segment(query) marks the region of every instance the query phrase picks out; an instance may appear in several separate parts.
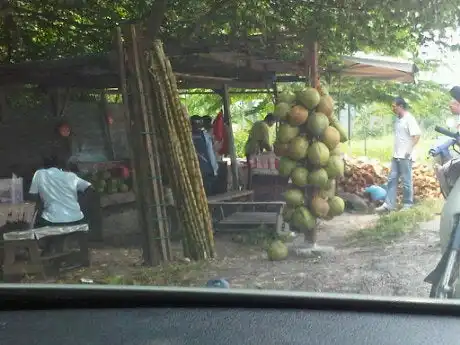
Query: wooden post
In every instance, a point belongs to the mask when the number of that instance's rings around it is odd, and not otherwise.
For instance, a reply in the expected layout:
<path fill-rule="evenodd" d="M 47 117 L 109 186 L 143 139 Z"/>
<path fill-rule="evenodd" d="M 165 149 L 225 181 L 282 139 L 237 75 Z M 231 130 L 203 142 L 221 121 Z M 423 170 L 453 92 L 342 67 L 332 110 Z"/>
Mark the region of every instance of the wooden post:
<path fill-rule="evenodd" d="M 308 45 L 306 45 L 305 56 L 306 65 L 305 66 L 306 70 L 305 73 L 311 87 L 315 88 L 319 77 L 318 72 L 318 45 L 316 41 L 311 41 L 313 42 L 308 42 Z M 316 246 L 317 238 L 317 225 L 314 228 L 304 234 L 305 238 L 305 241 L 308 245 L 313 247 Z M 318 193 L 317 192 L 316 188 L 308 188 L 309 191 L 308 198 L 312 198 L 314 193 Z"/>
<path fill-rule="evenodd" d="M 227 84 L 223 84 L 223 93 L 222 95 L 223 99 L 224 117 L 226 124 L 227 122 L 228 130 L 229 148 L 231 160 L 232 182 L 232 189 L 236 191 L 239 189 L 239 182 L 238 169 L 234 138 L 230 110 L 230 102 L 229 89 Z"/>
<path fill-rule="evenodd" d="M 143 236 L 143 243 L 142 252 L 144 263 L 149 264 L 152 262 L 151 253 L 154 249 L 150 246 L 149 235 L 149 217 L 147 205 L 150 203 L 150 199 L 146 196 L 147 188 L 147 182 L 145 179 L 145 173 L 147 169 L 146 163 L 147 159 L 143 153 L 142 146 L 142 134 L 141 118 L 140 96 L 137 87 L 135 79 L 134 49 L 135 43 L 132 38 L 130 30 L 126 30 L 126 35 L 129 39 L 126 46 L 126 61 L 122 61 L 126 64 L 128 73 L 125 74 L 127 78 L 126 82 L 127 96 L 125 101 L 129 107 L 130 121 L 130 131 L 134 155 L 132 157 L 136 173 L 136 199 L 138 199 L 139 213 L 138 212 L 141 226 L 141 232 Z"/>
<path fill-rule="evenodd" d="M 130 113 L 131 107 L 135 107 L 134 100 L 130 98 L 128 90 L 127 75 L 126 67 L 127 59 L 123 42 L 122 31 L 120 27 L 117 27 L 116 31 L 118 60 L 118 67 L 120 79 L 120 85 L 123 101 L 124 119 L 129 143 L 129 147 L 131 162 L 131 171 L 133 179 L 133 189 L 136 196 L 136 200 L 138 215 L 139 228 L 142 234 L 146 234 L 148 231 L 145 215 L 145 204 L 141 197 L 142 190 L 144 186 L 139 175 L 141 168 L 139 153 L 139 146 L 138 131 L 136 131 L 136 125 L 132 118 Z M 151 260 L 148 256 L 149 253 L 145 241 L 143 241 L 143 253 L 144 261 L 148 262 Z"/>

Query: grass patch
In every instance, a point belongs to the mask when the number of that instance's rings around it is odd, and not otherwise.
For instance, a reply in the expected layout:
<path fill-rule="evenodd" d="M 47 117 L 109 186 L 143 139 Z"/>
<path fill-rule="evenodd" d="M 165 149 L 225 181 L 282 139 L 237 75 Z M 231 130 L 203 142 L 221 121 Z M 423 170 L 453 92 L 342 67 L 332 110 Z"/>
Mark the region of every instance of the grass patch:
<path fill-rule="evenodd" d="M 354 156 L 368 156 L 366 157 L 377 159 L 382 162 L 390 162 L 393 152 L 393 147 L 394 139 L 393 135 L 389 135 L 376 138 L 368 138 L 366 144 L 364 140 L 353 139 L 348 143 L 343 144 L 343 150 L 348 154 Z M 423 163 L 428 160 L 426 152 L 428 152 L 434 142 L 434 139 L 426 138 L 422 137 L 420 141 L 417 145 L 417 162 Z"/>
<path fill-rule="evenodd" d="M 388 243 L 402 236 L 407 233 L 414 231 L 418 228 L 419 223 L 431 220 L 441 211 L 444 200 L 440 199 L 432 199 L 428 200 L 424 200 L 410 209 L 393 212 L 380 216 L 376 223 L 373 226 L 362 229 L 350 235 L 347 239 L 349 245 L 377 243 Z"/>

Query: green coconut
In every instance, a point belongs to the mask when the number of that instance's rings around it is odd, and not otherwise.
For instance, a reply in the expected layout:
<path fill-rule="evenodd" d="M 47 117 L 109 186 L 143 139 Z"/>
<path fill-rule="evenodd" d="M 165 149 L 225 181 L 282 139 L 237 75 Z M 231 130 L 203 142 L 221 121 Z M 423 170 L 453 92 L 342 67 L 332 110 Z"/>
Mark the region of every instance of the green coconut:
<path fill-rule="evenodd" d="M 308 183 L 308 171 L 306 168 L 302 167 L 297 167 L 292 171 L 291 175 L 291 179 L 293 184 L 299 187 L 303 187 L 307 185 Z"/>
<path fill-rule="evenodd" d="M 278 169 L 279 175 L 285 177 L 289 177 L 296 166 L 297 164 L 296 162 L 287 157 L 281 157 L 279 163 Z"/>
<path fill-rule="evenodd" d="M 308 132 L 313 136 L 318 137 L 322 136 L 324 132 L 329 125 L 329 121 L 328 117 L 324 114 L 319 112 L 314 113 L 308 117 L 307 126 Z"/>
<path fill-rule="evenodd" d="M 295 207 L 299 206 L 304 204 L 304 193 L 298 189 L 290 189 L 285 192 L 284 193 L 284 197 L 288 206 Z"/>
<path fill-rule="evenodd" d="M 287 143 L 294 138 L 299 134 L 299 128 L 297 127 L 292 126 L 288 124 L 285 123 L 280 125 L 276 136 L 276 141 L 282 144 L 286 144 Z"/>
<path fill-rule="evenodd" d="M 280 93 L 278 97 L 278 101 L 282 103 L 292 104 L 295 101 L 296 97 L 293 91 L 284 91 Z"/>
<path fill-rule="evenodd" d="M 314 88 L 307 88 L 307 89 L 300 91 L 296 93 L 296 99 L 305 107 L 310 110 L 311 110 L 318 106 L 321 97 L 318 91 Z"/>
<path fill-rule="evenodd" d="M 288 103 L 280 102 L 275 107 L 274 111 L 274 115 L 281 120 L 286 120 L 288 114 L 291 108 L 291 107 Z"/>
<path fill-rule="evenodd" d="M 267 255 L 269 260 L 273 261 L 277 261 L 286 259 L 288 255 L 288 249 L 286 245 L 281 241 L 279 240 L 275 240 L 277 241 L 272 242 L 268 248 L 267 251 Z"/>
<path fill-rule="evenodd" d="M 288 157 L 294 160 L 299 160 L 304 159 L 307 155 L 308 146 L 308 142 L 306 138 L 302 136 L 298 136 L 296 137 L 290 141 L 288 149 Z"/>
<path fill-rule="evenodd" d="M 345 203 L 343 199 L 337 196 L 334 196 L 328 200 L 329 210 L 328 215 L 332 217 L 341 215 L 344 212 L 345 208 Z"/>
<path fill-rule="evenodd" d="M 335 155 L 330 157 L 325 168 L 326 171 L 330 179 L 331 178 L 335 178 L 344 176 L 344 171 L 345 167 L 343 158 L 340 156 Z"/>
<path fill-rule="evenodd" d="M 329 179 L 327 173 L 324 169 L 320 168 L 321 169 L 314 170 L 310 172 L 309 173 L 308 180 L 309 184 L 317 187 L 321 189 L 325 189 L 327 188 Z"/>
<path fill-rule="evenodd" d="M 309 230 L 313 229 L 316 225 L 316 219 L 309 210 L 305 207 L 302 206 L 297 208 L 292 217 L 292 225 L 296 228 L 301 231 Z"/>
<path fill-rule="evenodd" d="M 317 167 L 321 167 L 326 166 L 330 157 L 329 149 L 327 147 L 324 143 L 320 142 L 315 142 L 310 145 L 310 146 L 307 151 L 307 154 L 308 160 L 313 166 Z"/>

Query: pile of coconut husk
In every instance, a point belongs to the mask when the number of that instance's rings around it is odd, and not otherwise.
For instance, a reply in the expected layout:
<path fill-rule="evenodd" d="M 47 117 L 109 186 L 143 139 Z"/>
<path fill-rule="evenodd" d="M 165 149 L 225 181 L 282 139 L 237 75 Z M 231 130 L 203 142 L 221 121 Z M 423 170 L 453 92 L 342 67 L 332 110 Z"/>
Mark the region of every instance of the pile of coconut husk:
<path fill-rule="evenodd" d="M 358 195 L 362 195 L 364 189 L 371 185 L 382 185 L 386 183 L 390 170 L 389 166 L 381 164 L 378 160 L 369 159 L 365 157 L 361 157 L 357 158 L 353 157 L 345 156 L 345 170 L 344 177 L 339 182 L 339 187 L 341 191 Z M 434 172 L 433 168 L 428 165 L 415 163 L 413 167 L 414 198 L 421 199 L 437 198 L 441 196 L 439 185 Z M 399 197 L 402 194 L 398 193 Z M 401 189 L 401 185 L 398 187 Z"/>

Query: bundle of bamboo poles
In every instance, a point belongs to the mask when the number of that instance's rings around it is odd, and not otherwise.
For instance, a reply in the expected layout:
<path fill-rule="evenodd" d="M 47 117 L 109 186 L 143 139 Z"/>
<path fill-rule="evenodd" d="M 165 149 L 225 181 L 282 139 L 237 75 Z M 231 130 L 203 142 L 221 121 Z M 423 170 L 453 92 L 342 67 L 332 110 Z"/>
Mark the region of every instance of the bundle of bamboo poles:
<path fill-rule="evenodd" d="M 169 180 L 178 213 L 178 219 L 182 228 L 183 238 L 184 254 L 195 261 L 214 257 L 215 253 L 212 223 L 202 179 L 197 156 L 192 139 L 191 127 L 188 115 L 180 100 L 175 77 L 169 61 L 164 52 L 161 41 L 155 40 L 151 50 L 147 52 L 152 89 L 155 130 L 161 149 L 161 161 L 163 167 L 168 167 Z"/>

